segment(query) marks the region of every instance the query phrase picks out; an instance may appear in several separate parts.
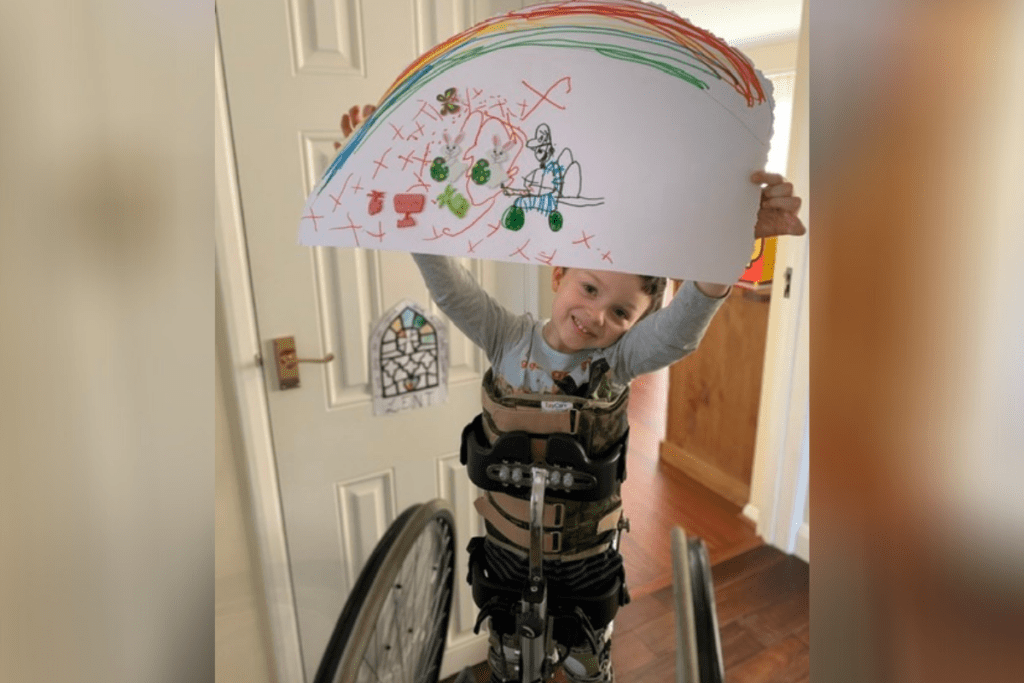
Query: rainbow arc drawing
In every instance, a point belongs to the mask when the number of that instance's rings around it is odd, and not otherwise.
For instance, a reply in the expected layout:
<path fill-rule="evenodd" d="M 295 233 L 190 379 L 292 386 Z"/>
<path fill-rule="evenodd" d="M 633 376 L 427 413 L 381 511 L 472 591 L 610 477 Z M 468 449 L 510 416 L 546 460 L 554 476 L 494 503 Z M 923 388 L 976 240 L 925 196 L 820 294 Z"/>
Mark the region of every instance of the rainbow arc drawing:
<path fill-rule="evenodd" d="M 299 225 L 300 244 L 396 250 L 642 273 L 726 283 L 735 281 L 750 255 L 759 193 L 748 177 L 766 163 L 773 122 L 771 85 L 744 55 L 710 33 L 659 6 L 633 0 L 570 0 L 535 6 L 488 19 L 426 52 L 399 74 L 366 122 L 350 136 L 308 197 Z"/>

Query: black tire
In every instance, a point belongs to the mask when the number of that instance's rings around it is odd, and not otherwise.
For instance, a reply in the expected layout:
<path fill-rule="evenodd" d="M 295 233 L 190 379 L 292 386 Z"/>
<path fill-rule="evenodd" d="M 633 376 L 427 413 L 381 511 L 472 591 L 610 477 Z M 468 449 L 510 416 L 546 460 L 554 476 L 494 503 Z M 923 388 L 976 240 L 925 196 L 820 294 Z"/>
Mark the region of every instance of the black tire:
<path fill-rule="evenodd" d="M 706 547 L 702 539 L 694 538 L 688 541 L 688 553 L 690 565 L 695 627 L 700 675 L 700 683 L 724 683 L 724 674 L 712 578 L 709 558 Z"/>
<path fill-rule="evenodd" d="M 687 539 L 684 529 L 677 526 L 672 531 L 673 582 L 676 619 L 676 683 L 724 683 L 724 671 L 710 563 L 706 546 L 701 538 Z"/>
<path fill-rule="evenodd" d="M 405 662 L 400 653 L 396 662 L 411 671 L 417 672 L 416 683 L 437 683 L 448 627 L 452 598 L 454 571 L 455 528 L 451 510 L 445 501 L 438 499 L 428 503 L 411 506 L 396 518 L 372 552 L 353 587 L 329 640 L 312 683 L 355 683 L 366 660 L 372 633 L 377 633 L 382 612 L 390 605 L 387 598 L 403 587 L 395 582 L 407 569 L 404 564 L 414 548 L 418 550 L 434 533 L 438 544 L 437 564 L 430 570 L 436 574 L 430 585 L 430 613 L 426 615 L 427 623 L 413 625 L 426 627 L 424 646 L 414 661 Z"/>

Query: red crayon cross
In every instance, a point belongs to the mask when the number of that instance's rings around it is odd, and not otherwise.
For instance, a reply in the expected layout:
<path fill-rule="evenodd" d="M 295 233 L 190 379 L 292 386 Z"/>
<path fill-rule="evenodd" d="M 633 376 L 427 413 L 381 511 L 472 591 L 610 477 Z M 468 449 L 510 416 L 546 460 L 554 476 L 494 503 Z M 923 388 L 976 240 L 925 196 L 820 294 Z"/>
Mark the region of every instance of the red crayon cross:
<path fill-rule="evenodd" d="M 373 162 L 378 166 L 374 171 L 372 178 L 376 179 L 377 174 L 381 168 L 387 169 L 388 167 L 384 163 L 385 158 L 386 160 L 387 154 L 392 150 L 389 147 L 382 155 L 380 159 Z"/>
<path fill-rule="evenodd" d="M 508 256 L 511 257 L 517 255 L 521 256 L 528 261 L 530 260 L 528 255 L 524 252 L 530 241 L 531 240 L 527 240 L 522 246 L 511 254 Z"/>
<path fill-rule="evenodd" d="M 349 225 L 337 226 L 329 229 L 334 230 L 352 230 L 353 237 L 355 241 L 356 246 L 359 247 L 358 231 L 362 229 L 362 226 L 354 224 L 349 213 L 347 215 L 349 221 Z"/>
<path fill-rule="evenodd" d="M 561 83 L 566 81 L 566 95 L 571 91 L 571 78 L 567 76 L 561 78 L 549 87 L 543 94 L 524 80 L 522 82 L 524 86 L 536 94 L 539 98 L 534 106 L 525 114 L 520 117 L 526 119 L 545 101 L 560 110 L 564 110 L 565 106 L 557 103 L 547 96 Z"/>
<path fill-rule="evenodd" d="M 582 238 L 579 240 L 573 242 L 573 244 L 579 244 L 583 243 L 589 250 L 590 246 L 589 240 L 593 238 L 593 235 L 590 236 L 586 235 L 585 231 L 581 230 Z"/>
<path fill-rule="evenodd" d="M 310 208 L 310 213 L 302 217 L 305 219 L 311 219 L 313 222 L 315 232 L 318 231 L 318 225 L 317 220 L 323 218 L 323 216 L 313 214 L 312 208 Z"/>

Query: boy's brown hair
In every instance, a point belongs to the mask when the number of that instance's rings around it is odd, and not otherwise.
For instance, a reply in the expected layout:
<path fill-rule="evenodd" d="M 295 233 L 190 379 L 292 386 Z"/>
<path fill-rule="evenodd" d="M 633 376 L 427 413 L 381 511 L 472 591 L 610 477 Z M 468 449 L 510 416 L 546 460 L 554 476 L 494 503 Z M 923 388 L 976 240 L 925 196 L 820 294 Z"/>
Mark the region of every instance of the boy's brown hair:
<path fill-rule="evenodd" d="M 641 290 L 652 299 L 650 307 L 642 314 L 638 320 L 642 320 L 645 317 L 661 308 L 668 280 L 664 277 L 644 275 L 636 275 L 641 281 Z"/>

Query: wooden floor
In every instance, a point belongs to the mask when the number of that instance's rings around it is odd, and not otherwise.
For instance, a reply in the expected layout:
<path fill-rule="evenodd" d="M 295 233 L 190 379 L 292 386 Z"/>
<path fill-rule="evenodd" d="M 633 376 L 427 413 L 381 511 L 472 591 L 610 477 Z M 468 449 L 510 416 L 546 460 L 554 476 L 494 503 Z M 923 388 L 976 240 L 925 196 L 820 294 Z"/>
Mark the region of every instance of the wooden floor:
<path fill-rule="evenodd" d="M 617 683 L 670 682 L 675 676 L 675 615 L 672 603 L 671 529 L 677 525 L 706 542 L 711 560 L 723 657 L 728 683 L 799 683 L 809 680 L 809 575 L 807 563 L 763 544 L 737 506 L 716 495 L 672 467 L 659 465 L 658 448 L 664 429 L 664 377 L 634 381 L 630 409 L 631 429 L 627 479 L 623 486 L 624 507 L 632 529 L 623 537 L 622 550 L 632 602 L 620 610 L 616 618 L 612 651 Z M 488 670 L 484 663 L 474 668 L 477 682 L 488 681 Z M 554 681 L 565 681 L 560 671 Z"/>

